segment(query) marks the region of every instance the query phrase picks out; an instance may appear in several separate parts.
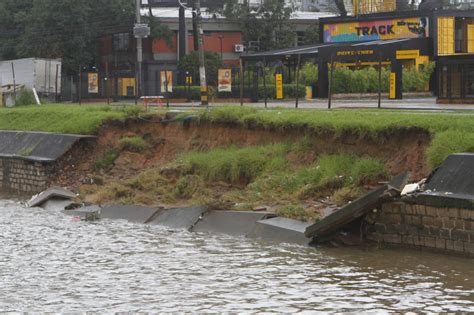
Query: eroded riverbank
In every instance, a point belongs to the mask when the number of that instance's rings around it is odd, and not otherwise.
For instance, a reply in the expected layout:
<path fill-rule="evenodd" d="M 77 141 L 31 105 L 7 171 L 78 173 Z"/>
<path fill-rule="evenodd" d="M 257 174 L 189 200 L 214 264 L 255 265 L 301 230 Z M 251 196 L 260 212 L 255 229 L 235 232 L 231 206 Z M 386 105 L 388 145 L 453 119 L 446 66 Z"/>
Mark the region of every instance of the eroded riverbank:
<path fill-rule="evenodd" d="M 411 251 L 383 250 L 367 251 L 349 248 L 310 248 L 287 245 L 273 245 L 243 238 L 168 230 L 158 226 L 149 226 L 121 221 L 102 220 L 95 223 L 75 222 L 68 216 L 37 208 L 25 209 L 15 202 L 0 201 L 0 237 L 3 245 L 0 249 L 0 309 L 7 311 L 58 311 L 62 312 L 81 311 L 175 311 L 212 312 L 262 311 L 283 312 L 312 311 L 328 312 L 359 311 L 389 312 L 394 311 L 459 311 L 474 312 L 474 274 L 472 270 L 472 260 Z"/>

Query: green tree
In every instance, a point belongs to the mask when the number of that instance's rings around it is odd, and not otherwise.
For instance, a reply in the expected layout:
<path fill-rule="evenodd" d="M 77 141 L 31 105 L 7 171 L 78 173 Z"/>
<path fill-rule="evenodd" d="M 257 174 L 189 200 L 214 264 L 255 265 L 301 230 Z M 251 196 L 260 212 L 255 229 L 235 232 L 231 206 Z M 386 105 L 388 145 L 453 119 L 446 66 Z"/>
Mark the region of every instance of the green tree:
<path fill-rule="evenodd" d="M 294 45 L 296 35 L 291 26 L 290 17 L 295 10 L 295 6 L 286 4 L 284 0 L 264 0 L 260 6 L 251 8 L 245 0 L 243 4 L 238 0 L 224 0 L 224 8 L 220 11 L 225 17 L 238 23 L 242 32 L 244 41 L 248 44 L 256 42 L 260 51 L 289 47 Z"/>
<path fill-rule="evenodd" d="M 24 17 L 31 9 L 32 5 L 30 0 L 2 0 L 0 3 L 0 60 L 16 59 L 18 57 L 17 48 L 17 43 L 18 39 L 24 32 Z"/>
<path fill-rule="evenodd" d="M 208 85 L 217 85 L 218 69 L 223 66 L 222 61 L 219 54 L 212 52 L 205 52 L 205 56 L 206 76 Z M 199 56 L 197 51 L 193 51 L 180 61 L 178 65 L 178 69 L 183 72 L 188 72 L 191 74 L 195 74 L 199 73 Z"/>

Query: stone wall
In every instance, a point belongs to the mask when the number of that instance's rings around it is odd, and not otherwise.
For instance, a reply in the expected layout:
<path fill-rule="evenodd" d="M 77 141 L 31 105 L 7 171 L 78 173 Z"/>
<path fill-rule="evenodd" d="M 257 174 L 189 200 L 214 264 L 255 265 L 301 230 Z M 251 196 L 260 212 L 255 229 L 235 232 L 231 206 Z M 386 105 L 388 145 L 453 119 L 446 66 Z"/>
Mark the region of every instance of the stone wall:
<path fill-rule="evenodd" d="M 9 158 L 0 158 L 0 182 L 1 186 L 0 189 L 4 191 L 10 191 L 18 193 L 37 193 L 47 188 L 51 166 L 49 164 L 40 162 L 23 159 Z"/>
<path fill-rule="evenodd" d="M 433 207 L 421 204 L 411 204 L 400 201 L 383 204 L 379 210 L 366 216 L 365 220 L 367 224 L 366 226 L 367 238 L 374 241 L 390 244 L 402 245 L 419 248 L 425 248 L 444 252 L 457 253 L 468 256 L 474 256 L 474 209 L 446 208 L 441 208 Z"/>

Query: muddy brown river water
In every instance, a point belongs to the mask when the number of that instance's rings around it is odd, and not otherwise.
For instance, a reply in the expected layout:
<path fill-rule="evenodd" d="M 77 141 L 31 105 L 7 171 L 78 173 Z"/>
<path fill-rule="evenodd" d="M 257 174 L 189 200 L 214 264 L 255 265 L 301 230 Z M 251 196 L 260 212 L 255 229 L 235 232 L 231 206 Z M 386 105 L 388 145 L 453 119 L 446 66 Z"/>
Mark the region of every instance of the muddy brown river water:
<path fill-rule="evenodd" d="M 407 312 L 474 311 L 474 260 L 405 250 L 365 250 L 349 248 L 309 248 L 283 244 L 278 245 L 240 238 L 175 231 L 122 221 L 103 220 L 97 223 L 75 222 L 70 217 L 40 209 L 26 209 L 12 201 L 0 201 L 0 311 L 42 311 L 65 312 L 89 311 L 112 312 L 128 311 L 175 312 L 366 312 L 386 313 L 394 311 Z"/>

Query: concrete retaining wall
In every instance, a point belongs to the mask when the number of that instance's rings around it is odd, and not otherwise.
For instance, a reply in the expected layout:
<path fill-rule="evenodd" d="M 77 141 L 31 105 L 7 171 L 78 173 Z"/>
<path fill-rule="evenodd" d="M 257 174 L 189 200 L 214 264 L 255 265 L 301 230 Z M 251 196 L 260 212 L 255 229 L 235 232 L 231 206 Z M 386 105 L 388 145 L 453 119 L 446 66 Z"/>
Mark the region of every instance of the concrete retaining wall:
<path fill-rule="evenodd" d="M 468 256 L 474 256 L 474 209 L 447 208 L 435 207 L 419 204 L 409 204 L 405 202 L 399 201 L 395 202 L 386 203 L 375 213 L 369 214 L 366 218 L 367 238 L 374 241 L 390 244 L 401 245 L 450 253 L 455 253 Z"/>
<path fill-rule="evenodd" d="M 50 174 L 51 168 L 50 164 L 34 161 L 12 158 L 0 158 L 0 189 L 7 191 L 11 191 L 23 193 L 37 193 L 47 188 L 48 182 L 48 174 Z"/>

